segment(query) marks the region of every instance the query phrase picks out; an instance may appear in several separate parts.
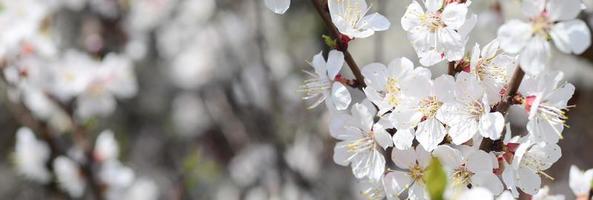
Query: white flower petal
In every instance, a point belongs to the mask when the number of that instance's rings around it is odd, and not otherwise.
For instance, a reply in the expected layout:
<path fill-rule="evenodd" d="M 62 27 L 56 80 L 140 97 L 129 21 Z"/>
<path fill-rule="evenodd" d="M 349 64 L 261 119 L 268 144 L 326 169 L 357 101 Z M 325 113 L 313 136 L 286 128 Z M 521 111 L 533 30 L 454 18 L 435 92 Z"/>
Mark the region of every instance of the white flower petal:
<path fill-rule="evenodd" d="M 413 142 L 414 136 L 413 134 L 414 130 L 412 129 L 400 129 L 394 134 L 393 138 L 393 142 L 396 148 L 397 149 L 404 150 L 411 149 Z"/>
<path fill-rule="evenodd" d="M 400 168 L 404 169 L 408 169 L 413 166 L 416 162 L 416 153 L 414 149 L 400 150 L 394 147 L 391 154 L 391 158 L 395 165 Z"/>
<path fill-rule="evenodd" d="M 545 69 L 546 65 L 550 58 L 551 54 L 549 43 L 542 37 L 536 36 L 529 41 L 520 55 L 520 64 L 522 69 L 528 74 L 532 75 L 536 75 Z"/>
<path fill-rule="evenodd" d="M 388 147 L 393 146 L 393 143 L 391 135 L 381 126 L 379 126 L 376 124 L 374 128 L 373 126 L 375 137 L 375 141 L 384 149 L 386 149 Z"/>
<path fill-rule="evenodd" d="M 442 8 L 443 2 L 443 0 L 426 0 L 425 3 L 425 4 L 427 11 L 432 13 L 437 11 Z"/>
<path fill-rule="evenodd" d="M 524 192 L 528 194 L 533 195 L 537 193 L 540 188 L 541 184 L 541 179 L 538 174 L 526 168 L 522 167 L 518 169 L 518 179 L 517 186 Z"/>
<path fill-rule="evenodd" d="M 404 30 L 407 31 L 411 30 L 414 27 L 420 26 L 421 22 L 419 16 L 423 15 L 424 11 L 420 4 L 416 1 L 412 1 L 412 3 L 408 6 L 404 15 L 401 20 L 401 25 Z"/>
<path fill-rule="evenodd" d="M 337 110 L 343 110 L 347 109 L 350 104 L 352 100 L 351 96 L 347 88 L 342 84 L 338 82 L 334 82 L 332 88 L 332 93 L 331 97 L 335 106 Z"/>
<path fill-rule="evenodd" d="M 376 13 L 372 13 L 362 18 L 361 22 L 359 22 L 363 24 L 359 27 L 362 29 L 369 29 L 375 31 L 384 31 L 390 28 L 391 24 L 388 19 L 384 16 L 380 14 Z"/>
<path fill-rule="evenodd" d="M 523 14 L 529 17 L 535 17 L 541 14 L 544 10 L 546 4 L 546 0 L 528 0 L 522 2 L 522 7 Z"/>
<path fill-rule="evenodd" d="M 581 10 L 581 4 L 582 4 L 581 0 L 548 0 L 547 10 L 548 8 L 549 10 L 550 18 L 554 21 L 558 21 L 575 19 L 577 17 Z"/>
<path fill-rule="evenodd" d="M 361 71 L 365 78 L 365 82 L 367 86 L 372 88 L 376 90 L 383 90 L 384 87 L 387 82 L 386 74 L 387 68 L 386 66 L 380 63 L 372 63 L 363 67 Z"/>
<path fill-rule="evenodd" d="M 501 194 L 503 190 L 503 186 L 499 178 L 491 172 L 487 172 L 489 173 L 478 173 L 472 176 L 471 178 L 472 186 L 483 187 L 487 189 L 495 195 Z"/>
<path fill-rule="evenodd" d="M 466 158 L 466 166 L 468 170 L 474 173 L 492 173 L 493 167 L 492 160 L 489 154 L 481 150 L 475 150 L 470 153 Z"/>
<path fill-rule="evenodd" d="M 416 138 L 420 144 L 424 147 L 426 151 L 432 151 L 444 138 L 446 134 L 445 127 L 435 118 L 431 118 L 419 123 L 416 133 Z"/>
<path fill-rule="evenodd" d="M 565 53 L 569 53 L 580 54 L 587 50 L 591 44 L 591 34 L 589 29 L 585 23 L 581 20 L 577 19 L 575 20 L 565 21 L 558 23 L 553 26 L 550 34 L 557 48 L 561 51 Z"/>
<path fill-rule="evenodd" d="M 384 182 L 385 193 L 387 194 L 387 199 L 392 200 L 399 199 L 397 195 L 402 193 L 410 187 L 412 183 L 412 179 L 411 178 L 407 173 L 399 171 L 394 171 L 385 175 L 384 180 L 383 178 Z"/>
<path fill-rule="evenodd" d="M 531 25 L 522 21 L 518 20 L 510 20 L 499 28 L 498 33 L 498 38 L 500 41 L 500 47 L 508 53 L 515 54 L 520 52 L 527 43 L 532 36 L 533 31 Z"/>
<path fill-rule="evenodd" d="M 345 61 L 344 60 L 344 56 L 342 52 L 335 50 L 331 50 L 328 55 L 328 58 L 326 66 L 329 79 L 333 80 L 340 71 Z"/>
<path fill-rule="evenodd" d="M 267 7 L 275 13 L 278 14 L 284 14 L 288 9 L 290 5 L 291 0 L 264 0 L 266 7 Z"/>
<path fill-rule="evenodd" d="M 433 150 L 432 155 L 437 157 L 444 165 L 444 166 L 450 170 L 454 170 L 462 165 L 462 156 L 460 151 L 451 147 L 452 146 L 444 145 L 439 145 L 438 147 Z"/>
<path fill-rule="evenodd" d="M 465 22 L 466 17 L 468 10 L 467 5 L 465 4 L 455 3 L 451 3 L 446 6 L 443 11 L 442 15 L 442 19 L 445 24 L 449 27 L 453 29 L 457 29 L 462 26 Z"/>

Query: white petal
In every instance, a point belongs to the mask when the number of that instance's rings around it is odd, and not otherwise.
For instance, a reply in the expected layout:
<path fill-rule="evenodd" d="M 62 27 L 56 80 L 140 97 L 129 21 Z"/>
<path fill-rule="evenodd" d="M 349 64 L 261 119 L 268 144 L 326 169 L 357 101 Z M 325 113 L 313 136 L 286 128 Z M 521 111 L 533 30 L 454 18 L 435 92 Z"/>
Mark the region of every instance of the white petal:
<path fill-rule="evenodd" d="M 449 102 L 454 100 L 454 90 L 453 90 L 455 83 L 455 81 L 453 77 L 445 74 L 435 79 L 433 85 L 434 89 L 433 90 L 435 95 L 440 101 L 445 102 Z"/>
<path fill-rule="evenodd" d="M 349 164 L 352 157 L 352 153 L 349 151 L 348 150 L 348 145 L 347 141 L 342 141 L 344 142 L 339 142 L 335 145 L 334 150 L 333 159 L 335 163 L 339 165 L 346 166 Z"/>
<path fill-rule="evenodd" d="M 396 148 L 402 150 L 406 150 L 411 148 L 412 146 L 414 137 L 413 132 L 415 130 L 411 129 L 400 129 L 394 134 L 393 138 L 393 142 Z"/>
<path fill-rule="evenodd" d="M 389 64 L 388 69 L 387 67 L 388 74 L 394 76 L 398 77 L 402 77 L 414 70 L 414 65 L 412 61 L 405 57 L 400 57 L 402 58 L 397 58 L 392 60 Z"/>
<path fill-rule="evenodd" d="M 500 112 L 495 112 L 491 113 L 488 113 L 481 117 L 480 122 L 480 132 L 483 137 L 489 138 L 495 140 L 499 139 L 501 137 L 502 131 L 504 127 L 504 118 Z"/>
<path fill-rule="evenodd" d="M 488 59 L 495 57 L 500 46 L 500 43 L 498 39 L 495 39 L 493 40 L 485 46 L 484 47 L 484 51 L 480 53 L 482 57 Z"/>
<path fill-rule="evenodd" d="M 377 124 L 373 127 L 375 136 L 375 141 L 384 149 L 386 149 L 388 147 L 393 146 L 392 138 L 390 134 L 381 126 L 378 126 Z"/>
<path fill-rule="evenodd" d="M 451 170 L 453 170 L 461 166 L 462 164 L 462 156 L 460 151 L 459 153 L 459 150 L 453 148 L 447 145 L 440 145 L 432 151 L 432 155 L 437 157 L 444 165 L 446 167 Z"/>
<path fill-rule="evenodd" d="M 337 110 L 343 110 L 347 109 L 350 104 L 352 100 L 351 96 L 348 90 L 345 86 L 338 82 L 334 82 L 332 88 L 332 95 L 331 97 L 335 105 Z"/>
<path fill-rule="evenodd" d="M 412 1 L 412 3 L 408 6 L 404 15 L 401 20 L 401 25 L 404 30 L 409 31 L 411 28 L 419 26 L 421 23 L 419 16 L 420 16 L 424 14 L 424 10 L 423 9 L 417 1 Z"/>
<path fill-rule="evenodd" d="M 465 22 L 466 17 L 468 10 L 467 5 L 465 4 L 456 3 L 452 3 L 447 5 L 443 11 L 442 15 L 442 19 L 445 24 L 449 27 L 453 29 L 457 29 L 462 26 Z"/>
<path fill-rule="evenodd" d="M 375 150 L 372 153 L 370 161 L 371 163 L 369 167 L 370 167 L 370 172 L 368 176 L 373 181 L 380 181 L 384 174 L 385 170 L 385 165 L 386 163 L 385 158 L 382 153 L 379 152 Z"/>
<path fill-rule="evenodd" d="M 489 154 L 481 150 L 476 150 L 472 152 L 466 157 L 466 166 L 468 170 L 474 173 L 492 173 L 493 167 L 492 160 Z"/>
<path fill-rule="evenodd" d="M 520 64 L 522 69 L 528 74 L 532 75 L 536 75 L 545 69 L 546 65 L 549 60 L 551 55 L 549 43 L 542 37 L 536 36 L 529 41 L 520 55 Z"/>
<path fill-rule="evenodd" d="M 478 173 L 472 176 L 471 178 L 472 186 L 483 187 L 487 189 L 495 195 L 496 195 L 500 194 L 503 190 L 503 186 L 499 178 L 492 173 L 493 172 L 489 172 L 487 173 Z"/>
<path fill-rule="evenodd" d="M 477 199 L 486 200 L 493 200 L 493 194 L 489 190 L 485 188 L 476 187 L 462 193 L 457 200 L 473 200 Z"/>
<path fill-rule="evenodd" d="M 418 53 L 420 58 L 420 60 L 419 62 L 424 66 L 428 66 L 426 67 L 432 66 L 444 60 L 444 58 L 442 55 L 442 53 L 435 50 L 431 50 L 427 51 Z"/>
<path fill-rule="evenodd" d="M 326 70 L 326 63 L 324 58 L 323 57 L 323 52 L 320 52 L 314 56 L 311 62 L 311 64 L 315 71 L 319 76 L 323 77 L 327 76 Z"/>
<path fill-rule="evenodd" d="M 537 174 L 530 170 L 522 167 L 518 169 L 518 179 L 517 186 L 524 192 L 528 194 L 533 195 L 537 193 L 540 188 L 541 184 L 541 178 Z"/>
<path fill-rule="evenodd" d="M 377 112 L 374 106 L 368 101 L 364 101 L 361 103 L 357 103 L 353 106 L 351 110 L 352 116 L 353 116 L 355 121 L 359 123 L 358 127 L 362 129 L 364 131 L 370 131 L 374 122 L 374 117 Z"/>
<path fill-rule="evenodd" d="M 387 18 L 380 14 L 376 13 L 372 13 L 362 18 L 361 22 L 359 22 L 363 24 L 359 27 L 363 29 L 367 28 L 370 29 L 374 31 L 384 31 L 390 28 L 391 24 Z"/>
<path fill-rule="evenodd" d="M 534 17 L 539 15 L 544 11 L 546 0 L 528 0 L 522 2 L 522 7 L 523 14 L 529 17 Z"/>
<path fill-rule="evenodd" d="M 427 168 L 430 163 L 432 157 L 431 154 L 422 147 L 420 145 L 416 147 L 416 158 L 419 164 L 422 168 Z"/>
<path fill-rule="evenodd" d="M 419 123 L 416 133 L 416 138 L 421 145 L 428 151 L 432 151 L 444 139 L 446 132 L 445 127 L 435 118 L 431 118 Z"/>
<path fill-rule="evenodd" d="M 587 175 L 577 167 L 573 165 L 572 165 L 570 169 L 569 178 L 569 185 L 571 189 L 575 195 L 580 196 L 578 195 L 588 194 L 591 187 L 592 177 L 589 175 Z"/>
<path fill-rule="evenodd" d="M 425 1 L 425 5 L 426 7 L 428 12 L 435 12 L 442 8 L 443 2 L 443 0 L 427 0 Z"/>
<path fill-rule="evenodd" d="M 386 83 L 387 83 L 386 70 L 387 70 L 386 66 L 380 63 L 372 63 L 363 67 L 361 71 L 365 78 L 365 82 L 369 88 L 370 87 L 371 87 L 377 90 L 383 90 Z"/>
<path fill-rule="evenodd" d="M 344 56 L 342 52 L 335 50 L 333 50 L 329 52 L 328 56 L 327 65 L 326 64 L 329 79 L 333 80 L 335 77 L 340 71 L 345 61 L 344 60 Z"/>
<path fill-rule="evenodd" d="M 411 178 L 407 173 L 399 171 L 394 171 L 385 175 L 384 179 L 384 183 L 385 193 L 387 194 L 387 198 L 391 200 L 394 199 L 399 199 L 397 194 L 401 194 L 403 191 L 408 189 L 412 183 L 412 179 Z"/>
<path fill-rule="evenodd" d="M 531 25 L 527 23 L 523 22 L 519 20 L 510 20 L 499 28 L 498 33 L 498 38 L 500 41 L 500 46 L 505 52 L 515 54 L 520 52 L 527 43 L 532 36 L 533 31 Z"/>
<path fill-rule="evenodd" d="M 392 151 L 391 156 L 392 161 L 394 162 L 397 167 L 404 169 L 408 169 L 416 163 L 416 154 L 414 149 L 400 150 L 396 148 L 395 147 Z"/>
<path fill-rule="evenodd" d="M 291 0 L 266 0 L 264 1 L 266 6 L 267 7 L 271 10 L 277 14 L 284 14 L 288 9 L 290 5 Z"/>
<path fill-rule="evenodd" d="M 575 19 L 581 11 L 581 4 L 582 4 L 581 0 L 549 0 L 547 8 L 549 9 L 550 18 L 554 21 L 558 21 Z"/>
<path fill-rule="evenodd" d="M 583 21 L 577 19 L 575 20 L 566 21 L 555 24 L 552 28 L 550 35 L 551 34 L 553 40 L 557 48 L 561 51 L 565 53 L 569 53 L 580 54 L 587 50 L 591 44 L 591 34 L 589 29 Z"/>
<path fill-rule="evenodd" d="M 349 124 L 353 123 L 353 121 L 352 117 L 346 114 L 340 113 L 333 115 L 330 119 L 330 132 L 331 136 L 337 139 L 342 140 L 354 140 L 362 137 L 360 130 L 350 127 L 351 125 Z"/>

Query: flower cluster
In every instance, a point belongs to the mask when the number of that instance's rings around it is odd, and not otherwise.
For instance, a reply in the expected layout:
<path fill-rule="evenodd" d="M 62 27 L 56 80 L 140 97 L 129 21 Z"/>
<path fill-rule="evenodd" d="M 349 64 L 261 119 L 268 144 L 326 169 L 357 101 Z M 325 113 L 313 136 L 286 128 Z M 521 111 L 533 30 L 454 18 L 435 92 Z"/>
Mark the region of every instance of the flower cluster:
<path fill-rule="evenodd" d="M 301 90 L 311 109 L 325 102 L 331 116 L 329 127 L 331 136 L 338 140 L 335 146 L 333 159 L 339 165 L 350 166 L 355 177 L 365 184 L 362 194 L 370 199 L 427 199 L 432 197 L 428 190 L 431 180 L 427 176 L 432 156 L 439 159 L 449 181 L 443 194 L 446 199 L 474 199 L 486 197 L 502 199 L 518 198 L 521 191 L 537 199 L 548 196 L 546 187 L 542 189 L 541 177 L 549 177 L 544 171 L 561 158 L 561 150 L 557 144 L 566 125 L 568 102 L 575 90 L 573 85 L 563 81 L 563 73 L 545 69 L 551 52 L 548 41 L 552 40 L 561 52 L 580 54 L 590 46 L 590 32 L 583 22 L 575 18 L 581 9 L 581 2 L 577 0 L 564 1 L 556 0 L 522 1 L 522 9 L 529 21 L 510 20 L 499 29 L 498 37 L 482 47 L 478 43 L 466 53 L 466 44 L 478 17 L 468 12 L 472 1 L 446 0 L 414 0 L 407 8 L 401 20 L 401 25 L 418 56 L 420 66 L 415 66 L 414 62 L 404 57 L 394 59 L 389 64 L 371 63 L 360 69 L 363 79 L 352 80 L 340 72 L 345 63 L 351 68 L 357 68 L 354 63 L 345 59 L 349 40 L 341 38 L 365 38 L 390 27 L 390 22 L 380 14 L 365 15 L 370 10 L 365 0 L 331 0 L 326 3 L 333 26 L 340 32 L 333 36 L 346 47 L 330 51 L 325 60 L 322 53 L 315 55 L 310 63 L 315 72 L 306 72 L 311 78 L 306 80 Z M 505 117 L 510 105 L 521 107 L 527 122 L 527 134 L 513 134 Z M 426 67 L 436 65 L 448 60 L 449 73 L 436 76 Z M 362 99 L 350 94 L 359 89 L 364 93 Z M 577 194 L 586 192 L 583 186 Z M 285 11 L 287 7 L 272 9 Z"/>

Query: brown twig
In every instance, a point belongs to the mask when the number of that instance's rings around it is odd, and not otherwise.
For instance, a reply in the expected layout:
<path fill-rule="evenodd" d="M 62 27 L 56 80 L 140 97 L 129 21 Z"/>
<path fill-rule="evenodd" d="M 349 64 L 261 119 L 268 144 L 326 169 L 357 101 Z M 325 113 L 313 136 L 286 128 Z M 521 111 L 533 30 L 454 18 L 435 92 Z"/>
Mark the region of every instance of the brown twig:
<path fill-rule="evenodd" d="M 347 43 L 344 43 L 340 38 L 341 35 L 338 30 L 333 23 L 330 15 L 327 9 L 327 2 L 322 3 L 323 0 L 311 0 L 318 13 L 323 20 L 331 36 L 336 39 L 337 50 L 342 51 L 345 57 L 346 64 L 347 63 L 356 79 L 358 88 L 363 88 L 367 86 L 364 81 L 364 77 L 361 72 L 360 69 L 347 49 Z"/>
<path fill-rule="evenodd" d="M 494 110 L 501 113 L 506 116 L 508 110 L 511 105 L 516 101 L 514 100 L 518 92 L 519 87 L 526 73 L 518 65 L 511 79 L 508 84 L 508 88 L 506 93 L 502 101 L 495 106 Z M 499 150 L 501 143 L 500 139 L 495 141 L 489 138 L 485 138 L 480 145 L 480 149 L 489 152 L 495 150 Z M 503 130 L 501 138 L 504 138 L 505 130 Z"/>
<path fill-rule="evenodd" d="M 455 63 L 456 62 L 452 61 L 448 63 L 448 74 L 452 76 L 454 76 L 456 74 Z"/>

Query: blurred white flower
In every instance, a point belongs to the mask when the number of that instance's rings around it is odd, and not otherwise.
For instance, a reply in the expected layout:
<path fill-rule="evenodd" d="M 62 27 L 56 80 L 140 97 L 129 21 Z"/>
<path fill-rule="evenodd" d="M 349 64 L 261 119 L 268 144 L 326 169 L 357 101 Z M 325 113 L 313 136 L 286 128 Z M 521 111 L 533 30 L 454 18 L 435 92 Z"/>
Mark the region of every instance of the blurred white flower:
<path fill-rule="evenodd" d="M 574 194 L 579 198 L 580 197 L 588 198 L 591 189 L 593 178 L 593 169 L 591 169 L 584 171 L 580 170 L 577 166 L 573 165 L 572 165 L 570 169 L 569 178 L 569 185 Z"/>
<path fill-rule="evenodd" d="M 579 19 L 575 19 L 582 9 L 580 0 L 538 0 L 536 1 L 522 1 L 522 8 L 523 14 L 529 18 L 529 22 L 525 22 L 520 20 L 510 20 L 498 29 L 498 35 L 501 48 L 509 53 L 516 54 L 520 54 L 519 61 L 521 67 L 527 74 L 536 75 L 544 70 L 551 56 L 549 41 L 552 40 L 557 48 L 564 53 L 568 53 L 581 54 L 591 45 L 591 34 L 589 29 L 585 23 Z"/>
<path fill-rule="evenodd" d="M 336 27 L 340 33 L 347 36 L 351 39 L 358 38 L 365 38 L 371 36 L 377 31 L 384 31 L 390 28 L 391 25 L 388 19 L 379 13 L 374 13 L 367 15 L 369 8 L 365 0 L 328 0 L 328 5 L 331 18 Z"/>
<path fill-rule="evenodd" d="M 313 179 L 319 175 L 321 167 L 320 159 L 322 151 L 322 144 L 318 138 L 313 136 L 307 135 L 305 136 L 297 135 L 294 144 L 285 152 L 284 157 L 289 166 L 297 171 L 305 177 L 311 179 Z"/>
<path fill-rule="evenodd" d="M 117 158 L 119 154 L 119 149 L 117 141 L 115 138 L 114 133 L 110 130 L 105 130 L 100 133 L 95 142 L 94 151 L 93 150 L 93 155 L 97 161 L 101 162 L 106 161 L 117 160 Z"/>
<path fill-rule="evenodd" d="M 273 11 L 274 13 L 279 14 L 284 14 L 288 9 L 290 5 L 291 1 L 292 0 L 264 0 L 264 2 L 267 8 Z"/>
<path fill-rule="evenodd" d="M 49 182 L 51 177 L 46 165 L 50 155 L 50 149 L 46 143 L 37 139 L 31 129 L 24 127 L 20 127 L 17 132 L 17 138 L 15 148 L 15 162 L 17 170 L 20 174 L 24 175 L 25 177 L 38 182 L 45 183 Z"/>
<path fill-rule="evenodd" d="M 230 173 L 231 177 L 238 185 L 243 186 L 247 186 L 253 183 L 261 177 L 262 177 L 265 172 L 269 170 L 275 166 L 276 158 L 276 151 L 272 146 L 268 145 L 253 145 L 243 150 L 237 155 L 233 158 L 228 166 Z"/>
<path fill-rule="evenodd" d="M 178 1 L 179 0 L 130 0 L 128 5 L 130 9 L 128 15 L 126 19 L 129 25 L 132 32 L 140 31 L 141 32 L 147 32 L 155 28 L 161 24 L 167 17 L 175 7 Z"/>
<path fill-rule="evenodd" d="M 78 198 L 82 197 L 86 186 L 86 181 L 81 175 L 79 167 L 77 163 L 66 157 L 61 156 L 54 159 L 53 165 L 56 177 L 60 187 L 62 189 L 70 195 L 71 197 Z"/>
<path fill-rule="evenodd" d="M 2 12 L 0 12 L 0 27 L 5 27 L 1 33 L 0 31 L 0 56 L 15 51 L 20 51 L 19 46 L 23 40 L 33 37 L 38 31 L 45 17 L 49 14 L 50 8 L 49 3 L 44 0 L 20 0 L 16 1 L 12 0 L 0 0 L 0 5 L 2 8 Z"/>
<path fill-rule="evenodd" d="M 184 93 L 179 95 L 173 100 L 172 107 L 172 119 L 176 129 L 177 133 L 184 136 L 196 136 L 201 135 L 210 124 L 211 122 L 203 101 L 201 98 L 190 93 Z"/>
<path fill-rule="evenodd" d="M 542 187 L 544 188 L 539 189 L 539 191 L 534 195 L 533 195 L 531 199 L 534 200 L 563 200 L 566 198 L 562 195 L 553 195 L 549 194 L 549 187 L 547 186 Z"/>
<path fill-rule="evenodd" d="M 138 178 L 133 184 L 127 191 L 124 198 L 121 199 L 134 200 L 155 200 L 159 199 L 159 188 L 154 182 L 154 181 L 144 178 Z"/>

